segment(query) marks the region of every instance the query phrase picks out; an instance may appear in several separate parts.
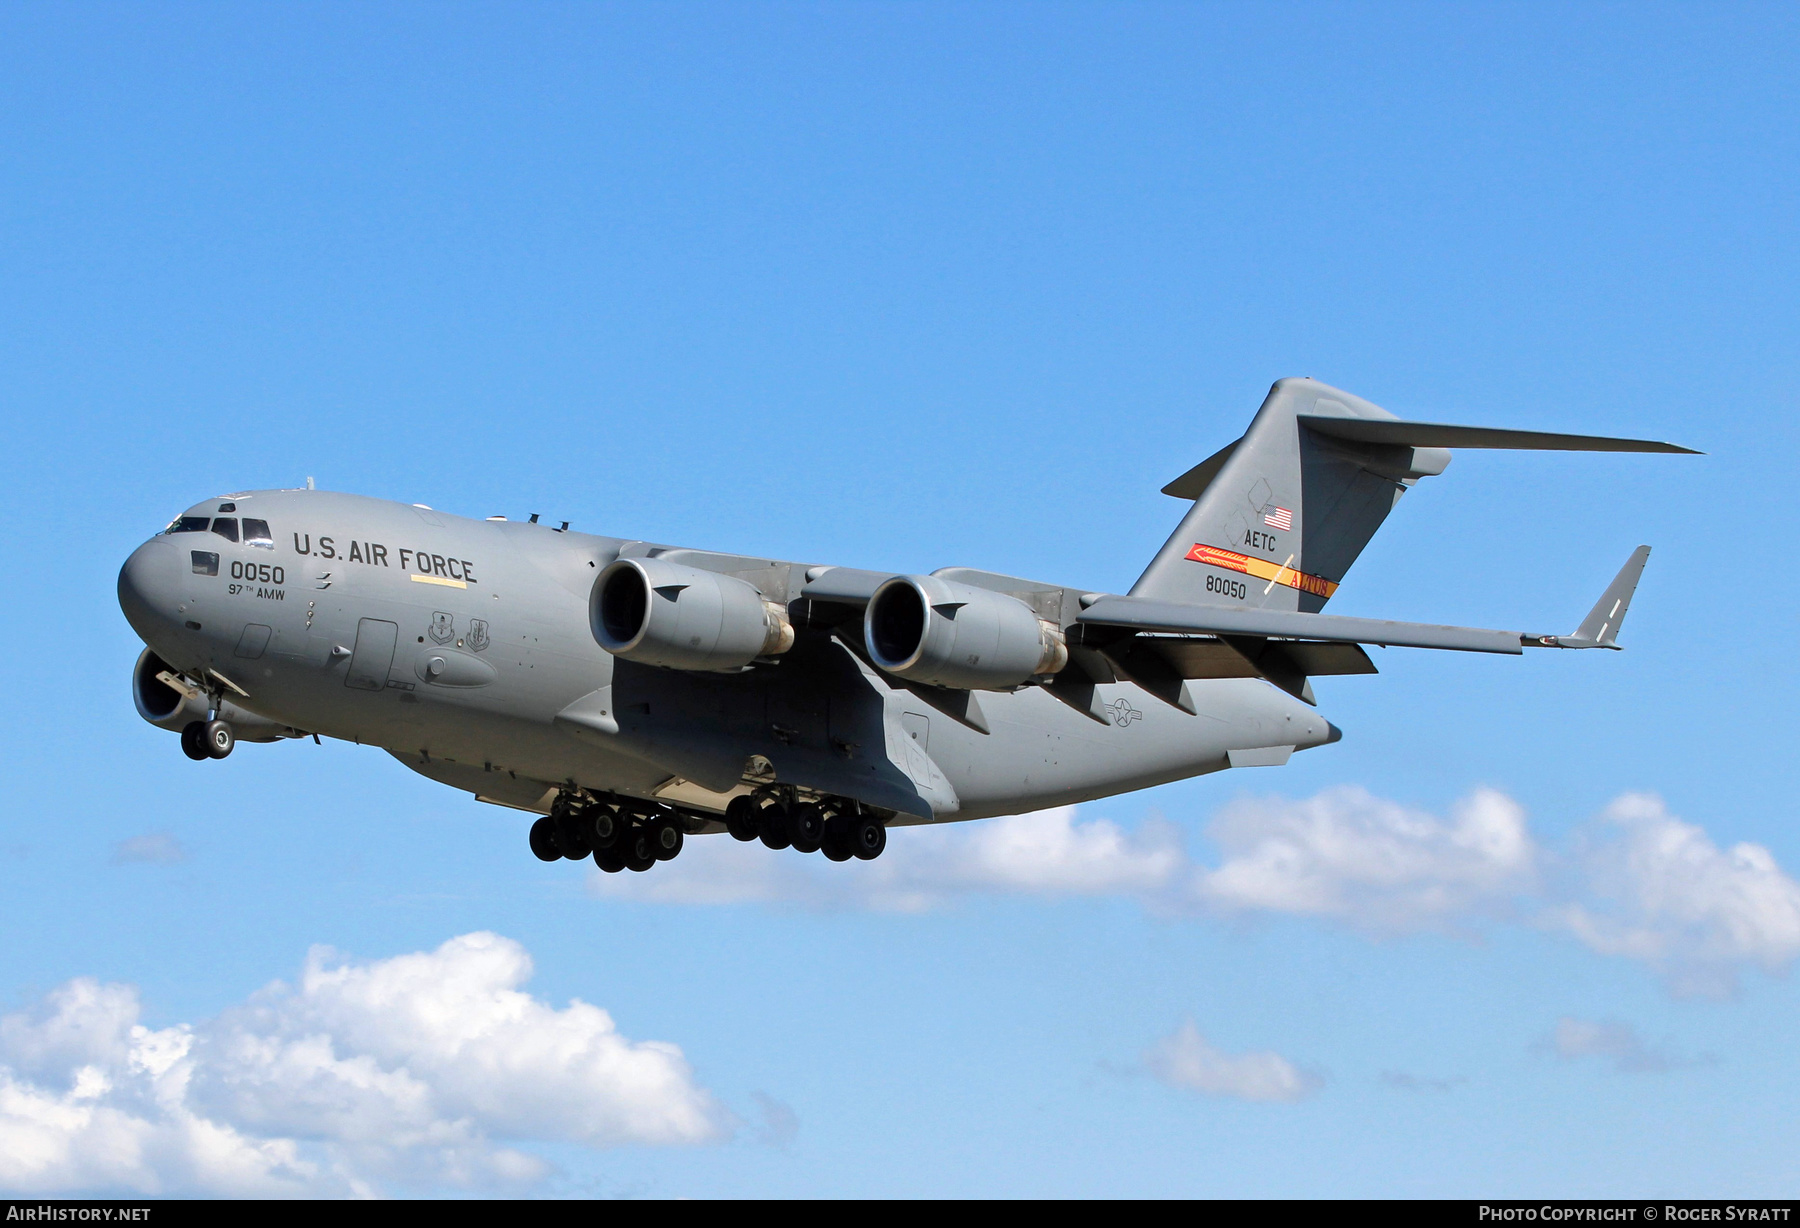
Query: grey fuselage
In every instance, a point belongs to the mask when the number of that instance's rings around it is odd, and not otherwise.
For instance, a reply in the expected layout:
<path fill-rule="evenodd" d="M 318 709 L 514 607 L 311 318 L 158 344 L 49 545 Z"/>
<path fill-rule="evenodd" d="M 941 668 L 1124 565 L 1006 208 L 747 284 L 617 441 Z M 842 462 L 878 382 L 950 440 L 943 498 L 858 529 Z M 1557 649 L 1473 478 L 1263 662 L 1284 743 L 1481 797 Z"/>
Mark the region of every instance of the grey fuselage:
<path fill-rule="evenodd" d="M 1259 677 L 1186 680 L 1176 704 L 1123 679 L 1095 683 L 1084 710 L 1040 685 L 974 693 L 972 710 L 874 668 L 844 607 L 808 595 L 808 586 L 833 568 L 672 548 L 500 519 L 481 521 L 373 498 L 311 490 L 275 490 L 221 497 L 195 506 L 187 515 L 266 522 L 268 544 L 232 541 L 212 531 L 165 531 L 140 546 L 121 569 L 121 609 L 156 657 L 213 692 L 210 703 L 240 713 L 249 740 L 313 733 L 380 747 L 426 776 L 494 802 L 546 812 L 560 788 L 668 801 L 715 816 L 732 796 L 774 784 L 815 796 L 853 797 L 904 822 L 988 817 L 1103 797 L 1246 763 L 1279 762 L 1287 751 L 1335 740 L 1336 731 L 1308 705 Z M 589 599 L 600 571 L 620 556 L 664 557 L 742 578 L 793 614 L 794 648 L 739 672 L 713 673 L 652 667 L 613 656 L 595 641 Z M 1077 591 L 988 576 L 988 587 L 1013 586 L 1072 623 Z"/>

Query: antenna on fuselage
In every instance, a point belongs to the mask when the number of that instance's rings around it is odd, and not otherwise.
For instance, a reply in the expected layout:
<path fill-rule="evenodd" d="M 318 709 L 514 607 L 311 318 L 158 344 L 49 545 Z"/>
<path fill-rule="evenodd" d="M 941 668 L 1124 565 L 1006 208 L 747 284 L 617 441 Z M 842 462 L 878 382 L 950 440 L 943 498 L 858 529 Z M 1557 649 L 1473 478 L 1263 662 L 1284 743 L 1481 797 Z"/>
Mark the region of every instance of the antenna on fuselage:
<path fill-rule="evenodd" d="M 306 479 L 306 489 L 310 491 L 315 489 L 314 480 L 313 476 L 309 475 Z"/>

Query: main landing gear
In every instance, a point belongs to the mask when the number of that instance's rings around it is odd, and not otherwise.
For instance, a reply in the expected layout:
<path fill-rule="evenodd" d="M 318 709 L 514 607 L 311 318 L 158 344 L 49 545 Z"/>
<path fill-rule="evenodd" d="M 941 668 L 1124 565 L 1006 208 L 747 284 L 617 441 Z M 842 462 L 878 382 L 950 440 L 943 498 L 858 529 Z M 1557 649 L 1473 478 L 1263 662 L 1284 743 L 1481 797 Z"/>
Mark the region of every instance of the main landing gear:
<path fill-rule="evenodd" d="M 823 852 L 828 859 L 840 862 L 853 858 L 872 860 L 885 851 L 886 824 L 854 803 L 831 798 L 823 805 L 816 803 L 788 804 L 776 799 L 765 802 L 749 796 L 734 799 L 727 808 L 725 821 L 730 834 L 741 842 L 760 839 L 765 846 L 777 850 L 790 847 L 802 853 Z"/>
<path fill-rule="evenodd" d="M 538 819 L 529 830 L 531 851 L 542 861 L 593 859 L 603 872 L 646 871 L 658 862 L 671 860 L 681 853 L 688 831 L 706 821 L 704 816 L 657 803 L 610 797 L 602 799 L 572 792 L 559 795 L 551 814 Z M 885 851 L 886 827 L 882 820 L 850 800 L 828 798 L 816 803 L 746 796 L 732 800 L 723 818 L 728 831 L 738 841 L 760 840 L 771 849 L 792 848 L 803 853 L 823 852 L 831 861 L 872 860 Z"/>
<path fill-rule="evenodd" d="M 535 821 L 528 836 L 533 853 L 542 861 L 579 860 L 591 856 L 600 869 L 611 874 L 624 870 L 645 872 L 659 861 L 673 860 L 684 847 L 687 825 L 684 813 L 655 803 L 608 801 L 566 795 L 559 797 L 551 814 Z"/>
<path fill-rule="evenodd" d="M 235 745 L 235 735 L 230 725 L 225 721 L 216 719 L 203 722 L 191 722 L 182 729 L 180 736 L 182 750 L 191 760 L 224 759 L 231 753 Z"/>

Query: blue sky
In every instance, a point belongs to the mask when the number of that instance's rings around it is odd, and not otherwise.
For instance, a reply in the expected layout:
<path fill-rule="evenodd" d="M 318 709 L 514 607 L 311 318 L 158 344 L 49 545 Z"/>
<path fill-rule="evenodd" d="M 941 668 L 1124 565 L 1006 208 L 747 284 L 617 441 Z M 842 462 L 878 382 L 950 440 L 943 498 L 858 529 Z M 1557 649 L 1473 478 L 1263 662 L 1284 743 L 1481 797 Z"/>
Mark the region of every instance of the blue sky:
<path fill-rule="evenodd" d="M 1782 6 L 543 5 L 9 6 L 0 17 L 0 421 L 9 453 L 0 630 L 12 648 L 0 802 L 0 1185 L 16 1190 L 721 1195 L 1781 1195 L 1794 1189 L 1800 847 L 1793 800 L 1796 249 L 1796 15 Z M 131 709 L 126 677 L 137 646 L 112 593 L 119 562 L 175 511 L 212 493 L 303 481 L 480 515 L 538 513 L 598 532 L 905 572 L 961 564 L 1122 592 L 1181 514 L 1157 488 L 1232 438 L 1281 375 L 1315 375 L 1408 417 L 1675 439 L 1705 458 L 1467 454 L 1408 497 L 1348 577 L 1334 612 L 1567 632 L 1639 541 L 1656 547 L 1618 654 L 1380 654 L 1383 676 L 1319 682 L 1322 709 L 1347 735 L 1280 770 L 1243 770 L 1033 818 L 895 836 L 882 862 L 841 868 L 725 842 L 625 884 L 529 857 L 520 818 L 430 784 L 368 748 L 248 745 L 224 764 L 193 765 Z M 323 1036 L 331 1114 L 261 1069 L 258 1101 L 231 1054 Z M 493 1016 L 481 1042 L 526 1064 L 501 1086 L 442 1048 L 444 1019 Z M 575 1034 L 644 1075 L 640 1094 L 544 1055 L 547 1034 Z M 415 997 L 411 1025 L 369 1007 L 371 986 Z M 378 1092 L 346 1093 L 351 1068 L 383 1071 Z"/>

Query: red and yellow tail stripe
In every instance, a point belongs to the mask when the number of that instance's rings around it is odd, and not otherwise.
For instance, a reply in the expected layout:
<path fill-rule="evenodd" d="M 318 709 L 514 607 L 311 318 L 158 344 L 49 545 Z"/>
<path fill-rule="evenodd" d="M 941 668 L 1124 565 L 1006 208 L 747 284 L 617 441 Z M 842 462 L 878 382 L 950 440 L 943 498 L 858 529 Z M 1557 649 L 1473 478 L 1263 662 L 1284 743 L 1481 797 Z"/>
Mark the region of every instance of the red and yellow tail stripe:
<path fill-rule="evenodd" d="M 1196 543 L 1185 557 L 1189 560 L 1245 574 L 1329 599 L 1335 592 L 1339 585 L 1322 577 L 1300 571 L 1294 568 L 1212 546 Z"/>

